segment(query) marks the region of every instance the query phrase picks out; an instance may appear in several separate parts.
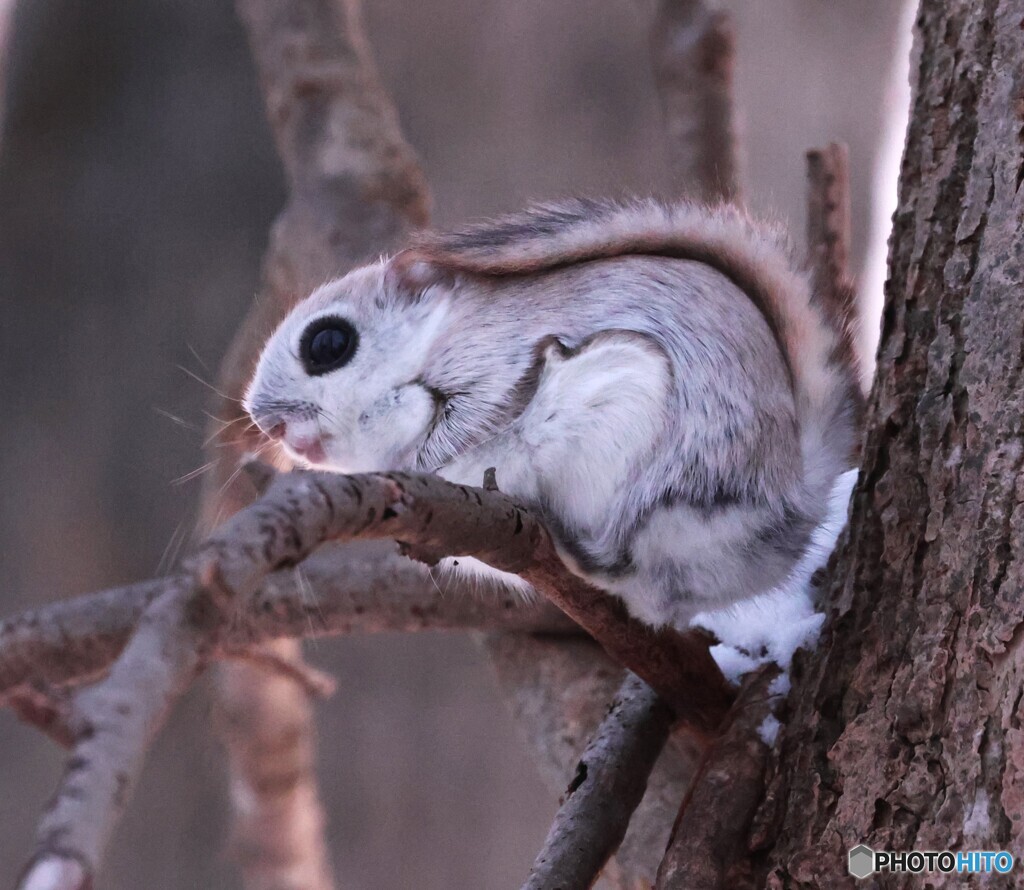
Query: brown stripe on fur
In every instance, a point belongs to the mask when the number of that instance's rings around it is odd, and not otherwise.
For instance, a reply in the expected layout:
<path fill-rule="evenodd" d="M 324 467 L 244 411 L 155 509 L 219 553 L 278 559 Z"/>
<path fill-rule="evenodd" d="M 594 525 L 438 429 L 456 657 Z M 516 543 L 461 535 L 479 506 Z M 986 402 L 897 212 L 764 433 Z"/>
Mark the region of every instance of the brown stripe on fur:
<path fill-rule="evenodd" d="M 759 277 L 757 268 L 744 268 L 722 256 L 715 245 L 689 237 L 673 237 L 672 232 L 637 232 L 637 220 L 648 213 L 657 225 L 682 216 L 686 226 L 699 216 L 735 229 L 737 236 L 768 245 L 794 275 L 810 274 L 813 270 L 797 259 L 789 243 L 775 229 L 757 223 L 734 204 L 710 207 L 682 204 L 668 205 L 651 198 L 623 202 L 577 198 L 556 204 L 542 205 L 494 220 L 447 233 L 422 233 L 413 243 L 404 260 L 421 260 L 440 270 L 491 277 L 537 274 L 580 263 L 626 256 L 650 256 L 693 261 L 708 265 L 733 282 L 760 311 L 776 340 L 792 376 L 794 359 L 787 344 L 787 318 L 772 298 L 769 283 Z M 818 293 L 816 275 L 811 279 L 810 300 L 822 315 L 822 321 L 835 337 L 829 361 L 859 381 L 858 358 L 853 340 L 856 296 L 849 282 L 842 296 Z M 615 237 L 614 225 L 631 216 L 634 230 L 625 237 Z M 610 235 L 606 238 L 596 238 L 592 227 L 608 224 Z"/>
<path fill-rule="evenodd" d="M 785 318 L 777 313 L 758 279 L 726 266 L 710 245 L 684 244 L 660 238 L 646 239 L 639 237 L 601 244 L 582 245 L 576 250 L 550 252 L 530 258 L 518 257 L 508 251 L 517 245 L 555 237 L 583 224 L 591 224 L 647 205 L 661 212 L 669 209 L 652 200 L 629 204 L 581 198 L 576 198 L 559 205 L 543 205 L 448 233 L 423 233 L 403 255 L 406 264 L 421 260 L 440 269 L 491 277 L 537 274 L 580 263 L 627 256 L 650 256 L 699 262 L 723 274 L 751 300 L 765 319 L 792 375 L 790 358 L 784 335 Z M 744 216 L 741 221 L 753 229 L 753 222 Z"/>

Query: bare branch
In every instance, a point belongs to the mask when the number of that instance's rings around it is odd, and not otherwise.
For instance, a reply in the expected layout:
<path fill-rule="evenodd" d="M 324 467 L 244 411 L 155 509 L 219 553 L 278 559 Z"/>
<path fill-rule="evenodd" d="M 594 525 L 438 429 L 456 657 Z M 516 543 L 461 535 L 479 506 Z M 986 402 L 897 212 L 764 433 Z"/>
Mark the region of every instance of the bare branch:
<path fill-rule="evenodd" d="M 808 204 L 807 243 L 812 262 L 815 292 L 842 309 L 844 314 L 850 298 L 848 291 L 850 284 L 849 260 L 850 244 L 850 201 L 848 181 L 848 153 L 845 145 L 831 142 L 826 148 L 809 150 L 806 155 L 808 175 Z"/>
<path fill-rule="evenodd" d="M 526 602 L 516 593 L 495 591 L 481 597 L 475 585 L 459 576 L 436 578 L 423 566 L 397 555 L 394 545 L 386 542 L 365 542 L 354 545 L 328 545 L 297 567 L 282 569 L 267 576 L 251 597 L 239 604 L 230 626 L 222 632 L 224 650 L 252 647 L 278 639 L 366 633 L 480 629 L 554 633 L 579 633 L 578 627 L 544 599 Z M 145 607 L 161 593 L 185 581 L 183 576 L 144 582 L 50 604 L 0 622 L 0 703 L 33 681 L 57 685 L 80 684 L 96 678 L 111 665 L 125 646 Z M 207 657 L 218 658 L 225 654 L 213 648 Z"/>
<path fill-rule="evenodd" d="M 267 572 L 296 564 L 327 540 L 386 539 L 405 541 L 446 554 L 472 555 L 508 571 L 520 571 L 535 561 L 534 552 L 548 539 L 540 523 L 526 510 L 500 493 L 449 483 L 435 476 L 398 473 L 340 474 L 298 471 L 278 476 L 262 499 L 229 519 L 213 533 L 188 562 L 199 578 L 215 573 L 224 589 L 235 600 L 253 591 Z"/>
<path fill-rule="evenodd" d="M 283 890 L 290 887 L 317 890 L 330 886 L 332 877 L 323 836 L 324 815 L 319 799 L 315 768 L 316 754 L 312 700 L 308 692 L 284 674 L 254 669 L 220 671 L 216 716 L 218 732 L 231 754 L 228 762 L 230 796 L 235 814 L 228 849 L 241 868 L 246 889 L 253 890 Z M 271 643 L 271 651 L 283 662 L 301 663 L 300 643 L 291 639 Z"/>
<path fill-rule="evenodd" d="M 695 632 L 681 633 L 669 627 L 654 630 L 629 614 L 620 600 L 596 590 L 577 577 L 568 573 L 545 536 L 545 548 L 534 565 L 518 573 L 595 638 L 618 663 L 638 674 L 673 707 L 678 717 L 697 731 L 713 733 L 724 718 L 733 697 L 732 691 L 710 654 L 706 638 Z"/>
<path fill-rule="evenodd" d="M 737 147 L 734 124 L 732 79 L 733 73 L 734 39 L 730 20 L 725 13 L 712 10 L 701 0 L 660 0 L 651 31 L 651 53 L 656 84 L 665 116 L 670 159 L 679 191 L 690 198 L 713 201 L 734 199 L 739 194 Z"/>
<path fill-rule="evenodd" d="M 57 685 L 94 679 L 112 663 L 127 642 L 145 608 L 159 595 L 175 587 L 176 579 L 159 579 L 113 589 L 54 603 L 19 614 L 0 623 L 0 701 L 25 684 L 39 682 Z"/>
<path fill-rule="evenodd" d="M 57 855 L 77 860 L 93 875 L 152 737 L 168 710 L 202 665 L 208 652 L 224 645 L 224 632 L 237 618 L 237 607 L 255 592 L 266 573 L 300 562 L 324 541 L 366 538 L 385 538 L 414 542 L 418 548 L 444 554 L 474 556 L 506 571 L 519 572 L 581 618 L 611 654 L 630 658 L 628 665 L 650 681 L 683 718 L 710 729 L 729 703 L 729 692 L 715 666 L 703 671 L 697 642 L 663 631 L 655 632 L 626 617 L 620 605 L 571 576 L 558 559 L 546 531 L 532 515 L 499 492 L 454 485 L 437 477 L 393 473 L 349 476 L 319 473 L 292 473 L 276 477 L 264 498 L 227 521 L 188 562 L 194 580 L 160 594 L 145 610 L 134 635 L 105 680 L 76 696 L 74 719 L 75 748 L 54 803 L 40 826 L 38 861 Z"/>
<path fill-rule="evenodd" d="M 638 677 L 628 674 L 608 713 L 577 764 L 575 774 L 523 890 L 589 888 L 624 837 L 632 814 L 642 799 L 650 773 L 668 737 L 672 721 L 672 710 Z"/>
<path fill-rule="evenodd" d="M 69 723 L 75 745 L 57 792 L 43 816 L 38 831 L 37 852 L 20 885 L 23 890 L 85 890 L 91 886 L 112 831 L 140 771 L 148 743 L 163 722 L 168 711 L 187 687 L 199 669 L 202 644 L 202 629 L 183 619 L 192 590 L 176 587 L 160 595 L 147 607 L 129 644 L 104 681 L 79 693 L 75 698 Z"/>
<path fill-rule="evenodd" d="M 657 890 L 715 890 L 719 888 L 740 886 L 748 852 L 745 844 L 747 832 L 763 793 L 765 769 L 770 748 L 762 737 L 761 727 L 771 714 L 773 698 L 769 693 L 770 682 L 778 675 L 778 667 L 770 665 L 747 677 L 720 735 L 710 746 L 681 807 L 667 851 L 658 872 Z"/>

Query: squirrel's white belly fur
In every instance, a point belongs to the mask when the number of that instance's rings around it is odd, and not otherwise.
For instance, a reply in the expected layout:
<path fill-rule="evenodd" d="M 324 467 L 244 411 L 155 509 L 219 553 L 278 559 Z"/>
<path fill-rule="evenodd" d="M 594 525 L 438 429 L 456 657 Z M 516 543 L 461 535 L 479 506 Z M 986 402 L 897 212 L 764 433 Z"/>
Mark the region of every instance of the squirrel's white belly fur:
<path fill-rule="evenodd" d="M 850 466 L 857 440 L 861 396 L 849 332 L 852 307 L 823 304 L 775 231 L 755 224 L 733 207 L 710 209 L 648 201 L 623 204 L 569 201 L 452 235 L 425 235 L 411 249 L 324 286 L 292 311 L 266 345 L 245 403 L 260 427 L 318 466 L 343 471 L 402 469 L 436 472 L 452 481 L 479 486 L 492 466 L 500 489 L 539 512 L 570 569 L 624 600 L 631 613 L 647 623 L 685 625 L 694 614 L 761 593 L 783 581 L 805 550 L 812 530 L 823 517 L 833 481 Z M 474 561 L 459 559 L 458 570 L 523 585 Z"/>
<path fill-rule="evenodd" d="M 630 494 L 623 490 L 638 468 L 651 461 L 651 447 L 664 431 L 672 377 L 662 357 L 631 337 L 608 335 L 570 361 L 549 356 L 534 398 L 510 428 L 439 469 L 439 475 L 453 482 L 480 486 L 487 468 L 495 468 L 498 489 L 526 503 L 544 503 L 574 530 L 575 543 L 601 546 L 609 517 Z M 604 572 L 599 584 L 620 596 L 634 615 L 647 623 L 686 625 L 695 613 L 731 604 L 740 598 L 736 591 L 763 591 L 782 582 L 792 567 L 791 559 L 751 552 L 750 542 L 771 516 L 748 505 L 707 512 L 682 504 L 655 510 L 629 543 L 635 570 L 625 573 Z M 531 589 L 517 576 L 496 570 L 477 559 L 447 559 L 442 568 L 486 583 L 507 585 L 525 594 Z M 579 564 L 571 550 L 560 547 L 560 556 L 577 573 L 593 579 L 596 573 Z"/>
<path fill-rule="evenodd" d="M 563 515 L 578 528 L 600 529 L 622 495 L 621 489 L 633 465 L 643 460 L 665 426 L 671 376 L 662 357 L 627 337 L 608 337 L 606 342 L 584 351 L 577 361 L 565 361 L 554 350 L 545 363 L 536 393 L 519 418 L 506 430 L 440 468 L 439 475 L 453 482 L 480 486 L 485 470 L 494 467 L 499 490 L 526 503 L 535 503 L 543 497 L 562 506 Z M 444 560 L 443 569 L 492 583 L 501 583 L 525 594 L 530 588 L 518 576 L 498 571 L 476 559 Z M 562 557 L 572 566 L 572 557 L 563 551 Z M 635 606 L 643 609 L 641 596 Z"/>

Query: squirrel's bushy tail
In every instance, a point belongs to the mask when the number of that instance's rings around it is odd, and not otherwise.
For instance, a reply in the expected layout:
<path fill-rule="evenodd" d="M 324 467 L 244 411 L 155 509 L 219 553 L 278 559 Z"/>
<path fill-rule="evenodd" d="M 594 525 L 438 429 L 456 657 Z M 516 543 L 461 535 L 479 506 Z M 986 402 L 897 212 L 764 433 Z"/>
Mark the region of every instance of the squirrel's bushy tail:
<path fill-rule="evenodd" d="M 755 221 L 735 205 L 704 206 L 686 203 L 665 203 L 650 199 L 621 202 L 579 199 L 541 206 L 452 233 L 424 234 L 411 248 L 412 257 L 453 271 L 486 276 L 530 275 L 577 263 L 628 255 L 660 256 L 697 261 L 712 267 L 734 282 L 757 305 L 776 339 L 791 374 L 801 432 L 805 482 L 812 496 L 818 497 L 840 471 L 854 465 L 863 403 L 854 339 L 855 307 L 851 288 L 849 299 L 829 300 L 814 294 L 810 272 L 796 257 L 781 229 Z"/>

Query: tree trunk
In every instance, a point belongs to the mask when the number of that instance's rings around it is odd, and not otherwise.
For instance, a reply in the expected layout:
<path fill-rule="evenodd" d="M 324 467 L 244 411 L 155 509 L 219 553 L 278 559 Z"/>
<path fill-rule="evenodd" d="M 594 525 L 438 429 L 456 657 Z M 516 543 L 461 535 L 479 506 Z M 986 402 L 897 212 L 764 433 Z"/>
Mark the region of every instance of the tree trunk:
<path fill-rule="evenodd" d="M 848 849 L 862 842 L 877 850 L 1006 849 L 1020 859 L 1024 821 L 1024 736 L 1019 715 L 1024 688 L 1024 606 L 1021 595 L 1024 566 L 1024 446 L 1020 437 L 1024 407 L 1024 283 L 1022 123 L 1024 112 L 1024 0 L 924 0 L 918 13 L 913 61 L 914 100 L 901 177 L 876 381 L 869 408 L 863 467 L 846 532 L 827 583 L 829 618 L 820 647 L 794 664 L 794 690 L 777 761 L 769 770 L 768 792 L 750 835 L 758 887 L 846 887 Z M 885 876 L 882 886 L 923 886 L 924 876 Z M 986 887 L 1013 886 L 1013 874 L 991 880 Z M 943 884 L 937 872 L 928 886 Z"/>

